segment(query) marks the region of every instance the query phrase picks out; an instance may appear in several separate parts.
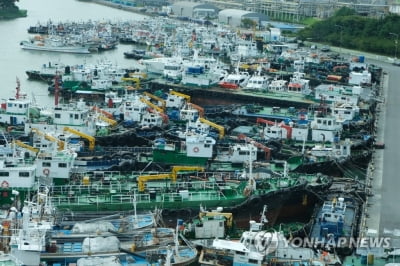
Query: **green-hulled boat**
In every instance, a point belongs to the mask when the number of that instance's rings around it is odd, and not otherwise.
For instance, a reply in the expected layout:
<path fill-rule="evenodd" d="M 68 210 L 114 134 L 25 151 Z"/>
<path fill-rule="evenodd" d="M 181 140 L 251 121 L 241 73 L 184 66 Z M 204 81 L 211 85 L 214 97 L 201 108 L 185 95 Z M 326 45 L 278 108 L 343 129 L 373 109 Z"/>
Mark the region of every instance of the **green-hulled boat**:
<path fill-rule="evenodd" d="M 171 173 L 155 173 L 151 174 L 133 173 L 122 175 L 117 172 L 104 172 L 76 173 L 72 179 L 69 185 L 51 187 L 51 201 L 58 210 L 81 211 L 125 211 L 132 210 L 134 205 L 137 210 L 152 210 L 156 208 L 170 211 L 177 210 L 198 209 L 200 205 L 210 208 L 223 207 L 232 210 L 250 204 L 255 205 L 266 200 L 273 195 L 282 193 L 289 198 L 291 191 L 298 191 L 306 188 L 318 190 L 328 187 L 331 183 L 331 179 L 327 176 L 319 174 L 300 174 L 284 171 L 278 174 L 269 170 L 262 172 L 249 170 L 248 174 L 237 171 L 225 172 L 203 172 L 203 167 L 191 166 L 174 166 Z M 282 198 L 278 201 L 283 205 Z"/>

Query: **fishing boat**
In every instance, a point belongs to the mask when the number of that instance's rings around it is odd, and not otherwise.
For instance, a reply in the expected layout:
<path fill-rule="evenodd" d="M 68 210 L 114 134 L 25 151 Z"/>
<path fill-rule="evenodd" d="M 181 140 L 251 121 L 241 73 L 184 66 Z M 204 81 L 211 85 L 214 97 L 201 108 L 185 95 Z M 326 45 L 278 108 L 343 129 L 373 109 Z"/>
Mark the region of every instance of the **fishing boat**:
<path fill-rule="evenodd" d="M 149 52 L 145 50 L 141 49 L 132 49 L 131 51 L 127 51 L 123 53 L 125 57 L 125 58 L 138 60 L 143 59 L 149 59 L 157 57 L 161 57 L 163 56 L 162 54 L 158 54 L 154 52 Z"/>
<path fill-rule="evenodd" d="M 267 76 L 263 75 L 262 76 L 260 72 L 257 72 L 257 73 L 251 76 L 248 81 L 245 87 L 243 87 L 243 90 L 265 91 L 268 89 L 269 80 Z"/>
<path fill-rule="evenodd" d="M 40 265 L 40 263 L 59 263 L 59 265 L 69 265 L 83 258 L 89 261 L 105 261 L 111 257 L 116 261 L 121 259 L 121 263 L 132 262 L 137 262 L 141 265 L 157 262 L 161 265 L 163 260 L 173 264 L 195 260 L 197 253 L 194 248 L 179 245 L 175 231 L 170 229 L 162 228 L 140 232 L 143 228 L 154 224 L 153 215 L 138 215 L 116 219 L 111 219 L 109 227 L 102 223 L 79 223 L 75 224 L 72 231 L 62 228 L 56 223 L 54 209 L 48 199 L 49 191 L 47 187 L 42 187 L 31 201 L 26 201 L 20 213 L 17 208 L 13 207 L 6 218 L 2 223 L 7 229 L 13 227 L 9 244 L 11 258 L 15 259 L 17 265 Z M 133 235 L 137 236 L 135 241 L 128 241 Z M 101 233 L 106 227 L 106 232 Z M 139 252 L 143 254 L 134 253 Z"/>
<path fill-rule="evenodd" d="M 218 83 L 220 87 L 230 89 L 237 89 L 245 87 L 247 83 L 250 78 L 249 72 L 237 71 L 235 73 L 229 74 L 225 76 L 223 80 L 222 80 Z"/>
<path fill-rule="evenodd" d="M 264 211 L 261 216 L 261 222 L 257 222 L 253 220 L 250 221 L 250 229 L 243 232 L 239 241 L 223 239 L 217 238 L 213 240 L 211 245 L 207 245 L 207 242 L 202 242 L 200 260 L 201 265 L 265 265 L 272 264 L 297 265 L 341 265 L 340 260 L 335 254 L 331 254 L 327 252 L 321 253 L 317 253 L 311 248 L 296 246 L 287 239 L 281 231 L 270 231 L 262 229 L 267 221 Z"/>
<path fill-rule="evenodd" d="M 331 179 L 327 176 L 316 174 L 312 175 L 288 173 L 287 169 L 279 174 L 278 169 L 263 173 L 259 171 L 246 174 L 239 171 L 231 171 L 205 172 L 203 167 L 195 166 L 175 166 L 170 173 L 160 172 L 123 174 L 108 172 L 76 173 L 68 186 L 52 186 L 52 202 L 59 210 L 74 211 L 114 211 L 130 209 L 135 201 L 138 210 L 163 209 L 163 216 L 168 217 L 176 215 L 176 211 L 183 210 L 197 209 L 200 204 L 209 208 L 224 207 L 232 211 L 238 212 L 247 206 L 252 205 L 255 211 L 262 201 L 270 201 L 271 207 L 279 209 L 295 191 L 302 191 L 306 186 L 310 189 L 317 191 L 322 190 L 330 185 Z"/>
<path fill-rule="evenodd" d="M 20 44 L 21 48 L 27 50 L 45 51 L 52 52 L 70 53 L 83 54 L 90 54 L 89 47 L 88 45 L 70 44 L 66 43 L 62 38 L 54 37 L 48 37 L 48 38 L 36 40 L 28 41 L 21 41 Z"/>
<path fill-rule="evenodd" d="M 35 128 L 43 132 L 56 132 L 63 133 L 65 127 L 76 130 L 84 134 L 92 136 L 96 135 L 96 126 L 98 118 L 94 116 L 93 112 L 81 98 L 79 101 L 73 102 L 66 104 L 57 104 L 53 107 L 45 108 L 33 106 L 29 109 L 30 113 L 29 118 L 25 122 L 25 134 L 28 134 Z"/>
<path fill-rule="evenodd" d="M 28 113 L 29 115 L 29 109 L 32 105 L 32 101 L 28 98 L 26 94 L 22 93 L 20 89 L 20 81 L 17 77 L 16 82 L 17 84 L 15 97 L 8 98 L 3 102 L 1 103 L 0 114 L 1 114 L 0 119 L 0 123 L 13 126 L 19 125 L 23 125 L 27 122 L 29 118 Z"/>
<path fill-rule="evenodd" d="M 57 74 L 58 75 L 61 76 L 60 77 L 69 70 L 69 67 L 61 63 L 57 62 L 50 62 L 47 64 L 43 64 L 40 70 L 28 70 L 24 72 L 28 75 L 28 79 L 35 80 L 49 82 L 53 80 Z"/>
<path fill-rule="evenodd" d="M 119 234 L 115 231 L 115 236 L 99 236 L 85 237 L 82 241 L 73 238 L 66 242 L 59 243 L 58 241 L 50 240 L 45 252 L 41 252 L 40 257 L 40 261 L 48 263 L 59 263 L 62 265 L 71 265 L 68 263 L 82 263 L 84 260 L 86 263 L 98 261 L 103 261 L 111 257 L 116 261 L 120 261 L 121 265 L 126 265 L 127 262 L 130 265 L 144 264 L 165 265 L 187 265 L 195 261 L 197 257 L 197 250 L 187 242 L 188 245 L 183 245 L 179 243 L 179 238 L 178 231 L 166 228 L 154 228 L 153 232 L 147 231 L 140 231 L 134 232 L 124 240 L 118 238 Z M 183 237 L 180 238 L 185 241 Z"/>
<path fill-rule="evenodd" d="M 318 206 L 314 221 L 310 231 L 310 237 L 311 237 L 317 240 L 321 248 L 329 249 L 330 248 L 335 249 L 338 254 L 345 255 L 350 255 L 355 247 L 351 242 L 351 238 L 356 236 L 358 225 L 358 220 L 360 204 L 359 200 L 350 195 L 329 195 L 329 198 L 323 202 L 322 206 Z"/>
<path fill-rule="evenodd" d="M 186 165 L 196 165 L 205 166 L 208 160 L 212 158 L 213 152 L 213 148 L 216 142 L 214 138 L 208 136 L 204 133 L 190 132 L 182 132 L 185 144 L 181 141 L 167 143 L 165 139 L 156 139 L 151 159 L 158 163 L 170 164 L 171 165 L 179 162 Z"/>
<path fill-rule="evenodd" d="M 211 66 L 211 69 L 206 70 L 201 66 L 186 66 L 186 70 L 182 74 L 181 84 L 189 86 L 198 86 L 204 88 L 208 88 L 218 84 L 224 77 L 228 73 L 223 69 L 217 67 L 219 66 Z"/>

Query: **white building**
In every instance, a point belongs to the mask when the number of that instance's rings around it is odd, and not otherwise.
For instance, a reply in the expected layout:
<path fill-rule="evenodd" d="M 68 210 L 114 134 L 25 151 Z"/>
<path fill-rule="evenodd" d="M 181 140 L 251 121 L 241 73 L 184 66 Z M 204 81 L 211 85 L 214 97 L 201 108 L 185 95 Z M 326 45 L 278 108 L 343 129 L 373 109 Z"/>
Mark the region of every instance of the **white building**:
<path fill-rule="evenodd" d="M 243 18 L 244 19 L 249 19 L 253 20 L 258 24 L 256 25 L 261 25 L 263 21 L 264 22 L 267 21 L 267 16 L 262 14 L 243 10 L 235 9 L 225 9 L 221 11 L 220 11 L 218 15 L 218 21 L 221 23 L 235 27 L 237 27 L 241 26 Z"/>
<path fill-rule="evenodd" d="M 199 19 L 203 19 L 209 17 L 209 18 L 213 18 L 217 17 L 217 16 L 219 9 L 211 4 L 206 4 L 197 2 L 183 1 L 182 1 L 174 3 L 171 7 L 172 11 L 175 16 L 181 17 L 185 17 Z"/>

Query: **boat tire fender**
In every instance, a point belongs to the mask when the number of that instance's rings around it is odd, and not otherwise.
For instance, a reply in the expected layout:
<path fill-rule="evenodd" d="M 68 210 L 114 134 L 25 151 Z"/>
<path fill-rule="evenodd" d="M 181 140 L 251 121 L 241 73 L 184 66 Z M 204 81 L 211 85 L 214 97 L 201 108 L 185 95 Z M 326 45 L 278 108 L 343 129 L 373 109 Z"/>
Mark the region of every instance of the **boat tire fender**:
<path fill-rule="evenodd" d="M 50 170 L 48 168 L 44 168 L 43 170 L 43 174 L 47 176 L 50 174 Z"/>
<path fill-rule="evenodd" d="M 193 152 L 198 153 L 199 152 L 199 148 L 198 147 L 194 147 L 193 150 Z"/>
<path fill-rule="evenodd" d="M 4 188 L 8 188 L 9 187 L 9 183 L 5 180 L 3 182 L 2 180 L 1 187 Z"/>

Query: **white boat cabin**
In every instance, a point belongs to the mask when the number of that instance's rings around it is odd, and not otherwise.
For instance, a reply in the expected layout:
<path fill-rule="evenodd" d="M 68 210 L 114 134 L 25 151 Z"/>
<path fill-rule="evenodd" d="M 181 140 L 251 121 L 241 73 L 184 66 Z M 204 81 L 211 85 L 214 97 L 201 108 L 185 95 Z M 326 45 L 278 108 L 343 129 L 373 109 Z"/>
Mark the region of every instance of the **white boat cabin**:
<path fill-rule="evenodd" d="M 358 106 L 353 104 L 347 103 L 335 103 L 337 104 L 333 104 L 332 110 L 332 114 L 338 121 L 342 122 L 347 121 L 351 121 L 359 114 L 360 110 Z"/>
<path fill-rule="evenodd" d="M 229 147 L 217 147 L 217 153 L 215 159 L 217 161 L 225 162 L 238 163 L 245 163 L 249 161 L 249 158 L 252 158 L 252 162 L 257 160 L 257 149 L 249 147 L 249 145 L 247 144 L 237 143 L 235 144 L 229 145 Z M 251 156 L 250 154 L 251 151 Z"/>
<path fill-rule="evenodd" d="M 262 76 L 258 74 L 251 76 L 243 90 L 267 90 L 269 82 L 268 81 L 268 77 L 266 76 Z"/>
<path fill-rule="evenodd" d="M 348 158 L 351 154 L 351 142 L 348 138 L 346 140 L 338 142 L 333 143 L 331 147 L 327 147 L 323 144 L 319 144 L 314 146 L 310 151 L 310 155 L 316 157 L 330 158 L 339 159 L 343 159 Z"/>
<path fill-rule="evenodd" d="M 164 119 L 162 115 L 158 113 L 152 113 L 148 112 L 144 114 L 143 115 L 139 125 L 143 128 L 162 127 L 163 127 L 164 123 Z"/>
<path fill-rule="evenodd" d="M 31 105 L 31 103 L 28 99 L 19 97 L 21 98 L 11 98 L 7 99 L 4 103 L 1 103 L 0 116 L 0 123 L 3 123 L 11 125 L 18 125 L 26 123 L 28 119 L 29 109 Z"/>
<path fill-rule="evenodd" d="M 187 132 L 186 139 L 185 138 L 186 152 L 187 156 L 192 157 L 205 157 L 212 158 L 213 154 L 213 148 L 216 143 L 215 139 L 204 134 L 199 134 L 191 132 Z"/>
<path fill-rule="evenodd" d="M 332 117 L 317 117 L 312 121 L 311 122 L 312 136 L 312 140 L 314 141 L 318 141 L 322 142 L 326 141 L 330 142 L 334 142 L 336 139 L 340 134 L 343 128 L 343 125 L 339 122 L 337 121 L 335 117 L 331 116 Z"/>

